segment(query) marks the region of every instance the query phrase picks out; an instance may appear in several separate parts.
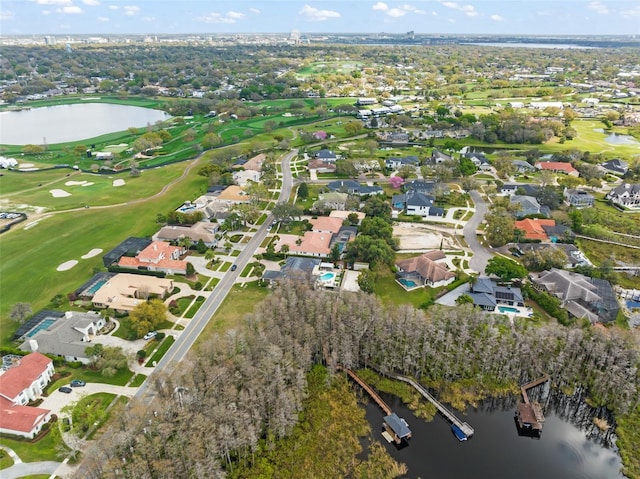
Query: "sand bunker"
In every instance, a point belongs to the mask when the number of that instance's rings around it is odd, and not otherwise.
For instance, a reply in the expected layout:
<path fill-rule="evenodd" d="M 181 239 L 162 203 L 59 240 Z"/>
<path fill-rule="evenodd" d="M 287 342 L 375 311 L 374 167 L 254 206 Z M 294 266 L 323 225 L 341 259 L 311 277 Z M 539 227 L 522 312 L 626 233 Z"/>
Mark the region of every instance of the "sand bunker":
<path fill-rule="evenodd" d="M 57 267 L 57 271 L 66 271 L 72 269 L 74 266 L 78 264 L 78 260 L 71 260 L 61 264 Z"/>
<path fill-rule="evenodd" d="M 49 191 L 54 198 L 59 198 L 71 196 L 71 194 L 61 189 L 54 189 Z"/>
<path fill-rule="evenodd" d="M 121 179 L 115 179 L 117 180 L 113 180 L 113 186 L 116 187 L 122 186 L 125 185 L 125 180 Z"/>
<path fill-rule="evenodd" d="M 99 254 L 103 252 L 103 250 L 98 248 L 93 248 L 95 249 L 92 249 L 87 253 L 84 255 L 80 257 L 83 259 L 88 259 L 98 255 Z"/>
<path fill-rule="evenodd" d="M 32 163 L 23 163 L 19 164 L 19 166 L 20 169 L 29 168 L 33 168 L 35 165 Z"/>
<path fill-rule="evenodd" d="M 67 181 L 65 184 L 65 186 L 90 186 L 94 184 L 93 182 L 85 181 Z"/>

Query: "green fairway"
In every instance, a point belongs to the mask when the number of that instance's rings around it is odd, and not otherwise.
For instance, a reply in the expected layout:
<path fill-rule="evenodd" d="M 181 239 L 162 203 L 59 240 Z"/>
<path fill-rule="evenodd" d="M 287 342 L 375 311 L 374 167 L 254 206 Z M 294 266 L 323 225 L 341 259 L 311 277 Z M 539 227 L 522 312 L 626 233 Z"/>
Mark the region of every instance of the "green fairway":
<path fill-rule="evenodd" d="M 150 201 L 143 201 L 118 207 L 92 208 L 57 214 L 43 218 L 34 226 L 26 230 L 22 227 L 16 228 L 0 236 L 0 249 L 2 256 L 0 267 L 0 288 L 2 295 L 0 306 L 0 344 L 7 345 L 17 325 L 7 317 L 12 305 L 18 302 L 30 303 L 34 312 L 48 305 L 53 295 L 71 293 L 91 276 L 95 268 L 103 269 L 100 255 L 87 259 L 80 258 L 92 249 L 98 248 L 108 251 L 128 236 L 150 236 L 159 229 L 154 220 L 159 212 L 163 214 L 203 191 L 206 186 L 206 179 L 197 175 L 197 168 L 193 168 L 186 177 L 175 184 L 163 195 Z M 55 270 L 60 264 L 70 260 L 77 260 L 78 264 L 70 270 L 60 272 Z M 187 164 L 180 164 L 166 170 L 176 175 Z M 159 192 L 163 183 L 158 181 L 153 192 Z M 165 169 L 155 170 L 164 176 Z M 140 188 L 149 188 L 140 181 Z M 34 220 L 27 220 L 26 225 Z"/>

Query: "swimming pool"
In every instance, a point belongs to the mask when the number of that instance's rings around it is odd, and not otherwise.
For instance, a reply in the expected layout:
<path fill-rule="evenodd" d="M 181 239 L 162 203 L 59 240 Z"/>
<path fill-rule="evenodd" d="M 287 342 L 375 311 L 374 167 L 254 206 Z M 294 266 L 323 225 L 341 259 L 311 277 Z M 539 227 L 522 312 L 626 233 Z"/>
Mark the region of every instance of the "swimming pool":
<path fill-rule="evenodd" d="M 626 300 L 626 304 L 627 308 L 631 309 L 640 308 L 640 301 L 636 300 Z"/>
<path fill-rule="evenodd" d="M 41 330 L 45 330 L 49 328 L 50 326 L 56 322 L 56 320 L 54 319 L 46 319 L 35 327 L 35 328 L 30 331 L 27 334 L 28 337 L 31 337 Z"/>
<path fill-rule="evenodd" d="M 417 282 L 416 284 L 413 280 L 408 280 L 404 278 L 401 278 L 397 280 L 406 287 L 408 288 L 412 288 L 417 286 Z"/>
<path fill-rule="evenodd" d="M 105 283 L 106 285 L 107 280 L 101 280 L 99 281 L 98 281 L 87 290 L 87 294 L 92 295 L 96 293 Z"/>
<path fill-rule="evenodd" d="M 520 311 L 516 308 L 515 308 L 504 306 L 498 306 L 498 310 L 502 313 L 517 313 Z"/>
<path fill-rule="evenodd" d="M 320 277 L 320 281 L 327 282 L 335 279 L 336 275 L 335 273 L 331 272 L 325 272 L 327 273 L 323 273 Z"/>

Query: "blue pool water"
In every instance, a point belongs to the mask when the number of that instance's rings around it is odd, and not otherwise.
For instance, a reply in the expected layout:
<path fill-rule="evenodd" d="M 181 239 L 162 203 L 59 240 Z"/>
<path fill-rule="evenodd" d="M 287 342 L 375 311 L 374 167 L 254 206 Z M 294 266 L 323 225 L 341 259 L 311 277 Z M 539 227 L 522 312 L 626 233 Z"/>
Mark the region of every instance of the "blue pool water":
<path fill-rule="evenodd" d="M 636 300 L 626 300 L 626 305 L 629 309 L 640 308 L 640 301 Z"/>
<path fill-rule="evenodd" d="M 417 285 L 413 280 L 409 280 L 402 278 L 401 277 L 398 281 L 405 286 L 409 288 L 412 288 L 417 286 Z"/>
<path fill-rule="evenodd" d="M 320 276 L 320 280 L 323 281 L 329 281 L 334 279 L 336 275 L 332 272 L 326 272 L 328 273 L 324 273 Z"/>
<path fill-rule="evenodd" d="M 518 309 L 510 307 L 504 306 L 498 306 L 498 310 L 502 313 L 508 312 L 511 313 L 518 313 L 519 311 Z"/>
<path fill-rule="evenodd" d="M 100 280 L 90 287 L 87 291 L 87 293 L 92 295 L 96 293 L 107 281 L 105 280 Z"/>
<path fill-rule="evenodd" d="M 56 320 L 52 319 L 46 319 L 28 333 L 27 336 L 30 337 L 34 336 L 35 334 L 41 330 L 45 330 L 49 328 L 52 324 L 54 324 Z"/>

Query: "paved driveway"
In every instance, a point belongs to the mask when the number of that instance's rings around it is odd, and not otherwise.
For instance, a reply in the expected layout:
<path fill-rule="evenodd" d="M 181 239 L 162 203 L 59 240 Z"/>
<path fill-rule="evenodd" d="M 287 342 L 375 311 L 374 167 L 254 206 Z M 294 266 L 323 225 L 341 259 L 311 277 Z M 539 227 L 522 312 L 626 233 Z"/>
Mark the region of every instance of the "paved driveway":
<path fill-rule="evenodd" d="M 88 383 L 83 387 L 71 388 L 72 392 L 68 394 L 56 390 L 44 399 L 43 403 L 39 407 L 51 410 L 53 414 L 60 415 L 61 410 L 69 404 L 76 402 L 85 396 L 101 392 L 111 393 L 128 397 L 132 397 L 137 391 L 138 387 L 130 387 L 118 386 L 101 383 Z"/>
<path fill-rule="evenodd" d="M 477 238 L 476 231 L 483 220 L 488 208 L 486 203 L 477 191 L 471 191 L 470 194 L 475 204 L 475 212 L 471 219 L 466 224 L 463 229 L 465 240 L 474 254 L 469 263 L 470 268 L 479 273 L 484 273 L 488 260 L 494 255 L 482 245 L 481 245 Z"/>
<path fill-rule="evenodd" d="M 35 462 L 15 464 L 8 468 L 2 470 L 0 476 L 3 479 L 15 479 L 27 476 L 40 475 L 50 475 L 55 473 L 60 464 L 59 462 L 47 461 L 42 461 L 40 462 Z"/>

